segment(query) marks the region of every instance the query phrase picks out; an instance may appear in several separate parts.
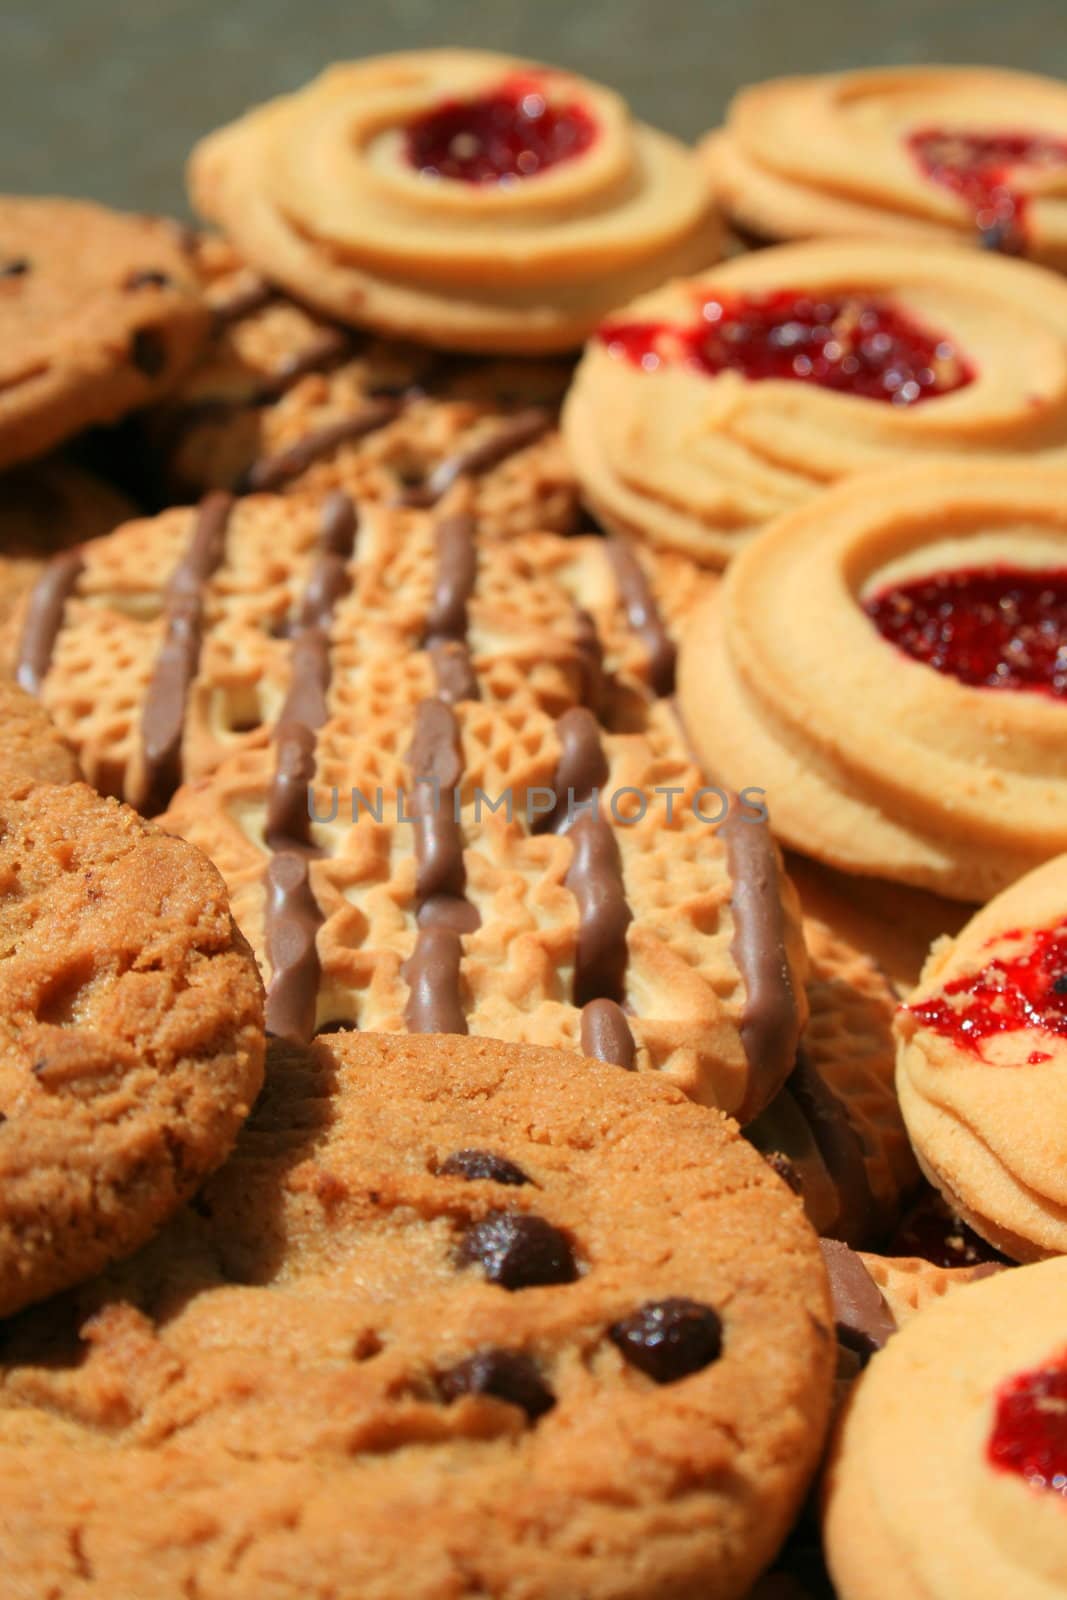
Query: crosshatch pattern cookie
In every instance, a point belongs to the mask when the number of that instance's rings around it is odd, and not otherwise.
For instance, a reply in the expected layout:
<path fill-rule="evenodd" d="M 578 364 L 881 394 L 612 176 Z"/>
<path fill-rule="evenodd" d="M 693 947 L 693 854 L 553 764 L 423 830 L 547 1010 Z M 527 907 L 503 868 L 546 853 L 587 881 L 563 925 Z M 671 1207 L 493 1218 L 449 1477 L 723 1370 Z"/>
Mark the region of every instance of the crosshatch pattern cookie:
<path fill-rule="evenodd" d="M 983 901 L 1035 865 L 1067 849 L 1067 689 L 1060 650 L 1067 613 L 1067 470 L 1019 464 L 976 465 L 910 467 L 841 484 L 811 505 L 781 520 L 737 559 L 720 589 L 698 608 L 687 627 L 680 663 L 680 701 L 694 747 L 720 782 L 747 783 L 759 772 L 776 832 L 790 846 L 844 871 L 896 880 L 966 901 Z"/>
<path fill-rule="evenodd" d="M 53 1600 L 135 1593 L 144 1600 L 195 1592 L 204 1600 L 290 1600 L 330 1592 L 387 1600 L 399 1593 L 553 1600 L 564 1593 L 614 1600 L 703 1592 L 738 1600 L 778 1549 L 815 1466 L 827 1417 L 833 1358 L 829 1300 L 816 1242 L 786 1190 L 724 1120 L 665 1085 L 545 1051 L 482 1040 L 402 1040 L 349 1035 L 303 1049 L 273 1045 L 265 1092 L 229 1163 L 153 1246 L 76 1295 L 5 1325 L 0 1375 L 0 1555 L 9 1584 L 47 1581 Z"/>
<path fill-rule="evenodd" d="M 710 202 L 710 182 L 697 156 L 676 141 L 635 121 L 617 95 L 570 73 L 487 52 L 442 50 L 403 54 L 333 67 L 300 92 L 266 104 L 200 142 L 189 165 L 194 206 L 225 232 L 246 259 L 295 295 L 340 320 L 448 349 L 526 352 L 574 348 L 607 311 L 644 289 L 717 259 L 721 233 Z"/>
<path fill-rule="evenodd" d="M 902 1108 L 920 1163 L 956 1213 L 996 1247 L 1015 1259 L 1028 1260 L 1067 1250 L 1067 923 L 1067 857 L 1060 857 L 1020 880 L 976 915 L 955 940 L 942 940 L 931 954 L 919 984 L 898 1016 L 898 1086 Z"/>
<path fill-rule="evenodd" d="M 889 981 L 865 952 L 810 916 L 804 918 L 803 929 L 810 965 L 806 988 L 809 1012 L 796 1065 L 779 1094 L 745 1132 L 802 1197 L 809 1218 L 819 1233 L 855 1246 L 883 1241 L 918 1179 L 894 1088 L 895 1048 L 892 1024 L 897 1000 Z"/>
<path fill-rule="evenodd" d="M 701 148 L 720 206 L 741 233 L 763 240 L 865 235 L 917 245 L 957 242 L 1028 257 L 1061 270 L 1067 268 L 1067 138 L 1067 94 L 1062 83 L 1035 75 L 981 67 L 949 68 L 937 66 L 854 72 L 777 80 L 744 89 L 732 101 L 724 128 L 707 137 Z"/>
<path fill-rule="evenodd" d="M 209 327 L 193 269 L 177 228 L 163 220 L 116 213 L 91 204 L 62 199 L 0 196 L 0 468 L 39 455 L 91 424 L 111 421 L 160 395 L 190 362 Z"/>
<path fill-rule="evenodd" d="M 283 710 L 291 675 L 332 676 L 336 695 L 359 693 L 359 718 L 389 721 L 392 707 L 405 714 L 447 674 L 456 693 L 473 670 L 483 702 L 507 706 L 518 727 L 526 708 L 554 715 L 589 700 L 621 724 L 638 715 L 651 689 L 666 694 L 673 687 L 674 645 L 667 625 L 679 623 L 701 592 L 699 573 L 683 560 L 650 569 L 624 545 L 588 537 L 565 541 L 547 533 L 512 543 L 477 539 L 469 489 L 448 514 L 358 506 L 342 494 L 311 498 L 207 496 L 197 509 L 172 509 L 54 561 L 13 620 L 11 661 L 23 686 L 39 694 L 79 753 L 88 780 L 149 812 L 162 810 L 180 781 L 210 772 L 225 755 L 263 741 Z M 333 638 L 333 668 L 308 659 Z"/>
<path fill-rule="evenodd" d="M 535 530 L 572 531 L 577 523 L 577 488 L 554 422 L 571 371 L 564 361 L 448 358 L 416 346 L 359 335 L 315 314 L 267 286 L 216 240 L 201 242 L 199 257 L 215 331 L 205 354 L 172 395 L 145 419 L 145 432 L 164 490 L 171 500 L 187 501 L 211 489 L 325 493 L 341 487 L 365 502 L 445 503 L 459 482 L 472 484 L 481 537 L 513 536 Z"/>
<path fill-rule="evenodd" d="M 493 692 L 499 649 L 480 663 L 474 633 L 480 562 L 509 547 L 474 545 L 472 525 L 436 523 L 427 599 L 398 670 L 394 637 L 386 662 L 391 698 L 384 698 L 368 647 L 356 630 L 337 627 L 332 653 L 323 644 L 333 618 L 302 603 L 306 620 L 293 642 L 289 688 L 269 742 L 258 742 L 177 793 L 163 824 L 204 847 L 226 877 L 236 914 L 269 977 L 268 1027 L 278 1035 L 305 1041 L 322 1027 L 472 1033 L 567 1047 L 620 1064 L 665 1070 L 697 1097 L 749 1118 L 768 1101 L 791 1068 L 806 1007 L 803 948 L 792 892 L 758 811 L 727 807 L 692 765 L 669 707 L 648 705 L 643 729 L 614 732 L 600 726 L 588 705 L 616 660 L 608 627 L 602 640 L 591 613 L 582 613 L 579 692 L 559 709 L 533 703 L 524 686 Z M 626 591 L 643 571 L 630 551 L 600 542 L 551 541 L 558 560 L 599 563 L 601 594 L 609 576 Z M 640 633 L 646 664 L 661 662 L 660 689 L 669 690 L 669 639 L 646 579 L 640 578 Z M 626 599 L 616 629 L 630 626 Z"/>
<path fill-rule="evenodd" d="M 136 514 L 134 505 L 109 483 L 57 457 L 6 472 L 0 480 L 0 637 L 20 599 L 35 582 L 50 555 L 75 544 L 107 533 Z"/>
<path fill-rule="evenodd" d="M 1024 1600 L 1048 1600 L 1059 1591 L 1064 1564 L 1065 1388 L 1064 1325 L 1067 1314 L 1067 1261 L 1059 1259 L 993 1276 L 955 1291 L 910 1320 L 871 1363 L 852 1393 L 831 1458 L 823 1529 L 828 1562 L 840 1600 L 906 1600 L 920 1594 L 933 1600 L 998 1600 L 1008 1594 Z"/>
<path fill-rule="evenodd" d="M 249 951 L 233 923 L 218 874 L 198 853 L 75 781 L 55 750 L 46 775 L 61 782 L 39 783 L 40 743 L 32 751 L 39 773 L 20 776 L 0 760 L 0 1228 L 0 1315 L 76 1282 L 143 1243 L 226 1156 L 262 1082 L 262 986 Z"/>
<path fill-rule="evenodd" d="M 1067 284 L 1028 264 L 890 243 L 850 242 L 788 246 L 740 257 L 696 278 L 667 285 L 612 315 L 589 344 L 565 404 L 564 434 L 584 497 L 605 526 L 721 567 L 774 518 L 800 509 L 831 482 L 890 464 L 987 455 L 1067 464 Z"/>

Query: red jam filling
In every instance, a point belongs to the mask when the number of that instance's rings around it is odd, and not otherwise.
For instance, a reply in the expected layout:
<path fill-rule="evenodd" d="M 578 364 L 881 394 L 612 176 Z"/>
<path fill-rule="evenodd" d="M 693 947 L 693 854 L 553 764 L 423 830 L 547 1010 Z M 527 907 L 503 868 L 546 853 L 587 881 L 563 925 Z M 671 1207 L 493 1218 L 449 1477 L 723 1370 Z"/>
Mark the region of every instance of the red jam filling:
<path fill-rule="evenodd" d="M 1047 1365 L 1018 1375 L 1004 1383 L 998 1392 L 993 1427 L 987 1442 L 987 1458 L 995 1468 L 1018 1474 L 1034 1489 L 1048 1490 L 1067 1497 L 1067 1356 L 1066 1352 Z"/>
<path fill-rule="evenodd" d="M 1021 247 L 1025 213 L 1025 196 L 1011 187 L 1012 175 L 1021 169 L 1046 169 L 1067 165 L 1067 142 L 1046 136 L 1018 132 L 974 133 L 938 128 L 917 129 L 908 139 L 909 148 L 927 178 L 955 192 L 973 212 L 976 228 L 991 247 L 1009 250 Z"/>
<path fill-rule="evenodd" d="M 978 972 L 947 983 L 939 996 L 905 1008 L 927 1028 L 950 1039 L 959 1048 L 981 1057 L 983 1041 L 993 1036 L 1028 1029 L 1067 1038 L 1067 921 L 1028 936 L 1016 930 L 1000 936 L 1007 941 L 1026 941 L 1026 951 L 1011 958 L 993 958 Z M 1028 1065 L 1051 1058 L 1048 1052 L 1036 1051 L 1028 1058 Z"/>
<path fill-rule="evenodd" d="M 1036 691 L 1058 699 L 1067 697 L 1067 568 L 1034 570 L 1001 566 L 939 572 L 881 590 L 866 601 L 865 610 L 883 637 L 913 659 L 973 687 Z"/>
<path fill-rule="evenodd" d="M 597 135 L 597 124 L 579 103 L 557 103 L 550 100 L 538 79 L 510 78 L 490 92 L 474 99 L 444 101 L 410 123 L 406 131 L 406 155 L 410 164 L 424 174 L 477 185 L 531 178 L 586 151 Z"/>
<path fill-rule="evenodd" d="M 711 377 L 732 369 L 753 381 L 773 379 L 804 382 L 841 393 L 906 406 L 959 389 L 974 379 L 974 371 L 949 341 L 886 302 L 856 294 L 813 296 L 788 289 L 757 297 L 722 296 L 699 303 L 699 320 L 689 327 L 662 322 L 607 322 L 598 335 L 613 353 L 649 371 L 665 363 L 681 364 Z"/>

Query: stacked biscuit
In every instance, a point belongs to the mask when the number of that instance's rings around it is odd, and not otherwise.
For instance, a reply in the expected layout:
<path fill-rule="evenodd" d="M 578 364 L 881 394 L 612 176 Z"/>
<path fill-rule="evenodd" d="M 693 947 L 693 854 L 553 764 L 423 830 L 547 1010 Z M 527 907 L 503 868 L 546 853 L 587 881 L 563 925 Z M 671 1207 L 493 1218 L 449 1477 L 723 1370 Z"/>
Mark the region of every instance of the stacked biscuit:
<path fill-rule="evenodd" d="M 970 69 L 848 74 L 747 90 L 696 152 L 637 122 L 613 92 L 565 72 L 478 52 L 436 51 L 345 65 L 212 135 L 192 155 L 190 195 L 212 235 L 60 201 L 4 201 L 0 304 L 8 370 L 0 391 L 2 713 L 0 728 L 0 1557 L 19 1593 L 163 1600 L 322 1596 L 630 1597 L 796 1593 L 830 1581 L 853 1597 L 1051 1592 L 1067 1463 L 1062 1352 L 1053 1346 L 1067 1214 L 1058 1095 L 1066 1044 L 1067 290 L 1063 285 L 1067 93 L 1048 81 Z M 823 1541 L 801 1506 L 822 1454 L 838 1380 Z M 935 1493 L 948 1538 L 931 1542 L 912 1511 Z M 93 245 L 75 265 L 60 240 L 76 226 Z M 928 1482 L 885 1453 L 929 1456 Z M 991 1513 L 973 1554 L 973 1496 Z"/>

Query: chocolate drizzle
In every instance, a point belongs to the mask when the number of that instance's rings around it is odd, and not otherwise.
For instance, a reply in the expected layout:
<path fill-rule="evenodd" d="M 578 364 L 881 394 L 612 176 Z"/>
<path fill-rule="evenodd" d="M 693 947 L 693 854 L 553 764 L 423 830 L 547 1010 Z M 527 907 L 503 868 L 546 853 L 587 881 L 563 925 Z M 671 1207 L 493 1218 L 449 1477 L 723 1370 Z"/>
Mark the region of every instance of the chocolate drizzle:
<path fill-rule="evenodd" d="M 300 378 L 308 374 L 326 371 L 350 357 L 355 349 L 353 337 L 341 328 L 328 327 L 323 329 L 301 349 L 287 355 L 256 391 L 256 402 L 262 404 L 276 399 Z"/>
<path fill-rule="evenodd" d="M 462 935 L 481 925 L 478 910 L 467 898 L 462 832 L 456 814 L 463 762 L 459 728 L 450 705 L 440 698 L 424 699 L 417 708 L 414 738 L 409 758 L 414 778 L 411 808 L 415 828 L 417 932 L 415 949 L 402 970 L 411 990 L 405 1016 L 410 1032 L 467 1033 L 460 989 Z"/>
<path fill-rule="evenodd" d="M 735 799 L 717 833 L 725 847 L 732 888 L 731 902 L 734 925 L 731 952 L 744 982 L 745 1000 L 740 1032 L 749 1068 L 748 1086 L 737 1116 L 743 1124 L 767 1105 L 786 1079 L 795 1060 L 799 1034 L 799 1018 L 786 941 L 786 923 L 781 901 L 778 856 L 765 818 L 746 817 Z"/>
<path fill-rule="evenodd" d="M 455 704 L 467 700 L 476 700 L 480 698 L 480 692 L 467 646 L 463 641 L 438 639 L 428 642 L 427 648 L 434 669 L 437 694 L 439 698 L 449 704 Z"/>
<path fill-rule="evenodd" d="M 53 558 L 45 568 L 33 589 L 21 637 L 16 674 L 19 685 L 30 694 L 38 694 L 49 669 L 57 637 L 61 627 L 65 607 L 84 568 L 84 559 L 79 549 L 72 549 Z"/>
<path fill-rule="evenodd" d="M 318 554 L 303 597 L 292 647 L 290 687 L 275 732 L 275 769 L 267 799 L 266 842 L 273 853 L 266 872 L 267 898 L 265 928 L 267 954 L 272 976 L 267 998 L 267 1032 L 297 1043 L 309 1041 L 315 1030 L 320 965 L 315 941 L 323 919 L 310 884 L 310 860 L 316 852 L 311 842 L 308 795 L 314 780 L 317 732 L 327 720 L 330 673 L 329 632 L 334 608 L 349 586 L 347 567 L 354 550 L 358 525 L 355 509 L 346 494 L 336 492 L 325 501 L 321 512 Z"/>
<path fill-rule="evenodd" d="M 272 491 L 282 487 L 293 478 L 298 476 L 319 459 L 345 443 L 359 439 L 393 421 L 400 413 L 401 403 L 396 399 L 378 398 L 368 401 L 358 412 L 306 435 L 287 448 L 254 461 L 241 476 L 236 492 L 243 493 Z"/>
<path fill-rule="evenodd" d="M 864 1263 L 846 1244 L 836 1240 L 821 1239 L 820 1246 L 831 1287 L 834 1316 L 839 1342 L 864 1359 L 883 1347 L 897 1330 L 897 1323 L 885 1299 Z"/>
<path fill-rule="evenodd" d="M 229 298 L 214 305 L 212 309 L 212 317 L 217 332 L 232 323 L 254 314 L 270 305 L 277 297 L 276 291 L 263 280 L 253 279 L 233 293 Z"/>
<path fill-rule="evenodd" d="M 400 505 L 425 508 L 435 505 L 460 478 L 477 476 L 489 470 L 542 437 L 551 426 L 551 415 L 541 408 L 530 408 L 515 415 L 480 443 L 444 459 L 430 474 L 425 484 L 405 491 L 397 498 Z"/>
<path fill-rule="evenodd" d="M 614 572 L 620 595 L 630 625 L 642 640 L 648 652 L 650 677 L 654 692 L 660 696 L 671 695 L 674 689 L 676 661 L 676 647 L 665 626 L 644 570 L 628 543 L 617 536 L 606 539 L 606 551 Z"/>
<path fill-rule="evenodd" d="M 143 775 L 141 809 L 150 816 L 164 809 L 182 779 L 181 756 L 188 693 L 198 667 L 202 638 L 204 584 L 211 578 L 224 558 L 226 531 L 234 503 L 231 495 L 215 491 L 204 498 L 197 513 L 192 537 L 185 556 L 172 573 L 164 597 L 165 635 L 146 694 L 142 716 Z"/>
<path fill-rule="evenodd" d="M 607 780 L 609 768 L 601 743 L 599 726 L 592 712 L 584 707 L 573 707 L 557 719 L 555 729 L 561 748 L 553 784 L 555 803 L 550 812 L 535 819 L 532 831 L 559 831 L 578 806 L 587 802 Z"/>
<path fill-rule="evenodd" d="M 847 1243 L 856 1245 L 869 1235 L 878 1220 L 862 1145 L 843 1104 L 825 1082 L 804 1052 L 800 1049 L 788 1085 L 788 1092 L 804 1117 L 839 1195 L 840 1211 L 838 1219 L 828 1232 Z"/>
<path fill-rule="evenodd" d="M 474 589 L 477 572 L 476 531 L 473 518 L 464 513 L 439 519 L 434 531 L 436 560 L 434 586 L 424 640 L 433 664 L 439 698 L 449 703 L 480 697 L 467 643 L 468 603 Z"/>
<path fill-rule="evenodd" d="M 581 1016 L 581 1050 L 586 1056 L 631 1070 L 635 1067 L 635 1043 L 626 1018 L 620 1007 L 610 999 L 600 998 L 585 1004 Z"/>

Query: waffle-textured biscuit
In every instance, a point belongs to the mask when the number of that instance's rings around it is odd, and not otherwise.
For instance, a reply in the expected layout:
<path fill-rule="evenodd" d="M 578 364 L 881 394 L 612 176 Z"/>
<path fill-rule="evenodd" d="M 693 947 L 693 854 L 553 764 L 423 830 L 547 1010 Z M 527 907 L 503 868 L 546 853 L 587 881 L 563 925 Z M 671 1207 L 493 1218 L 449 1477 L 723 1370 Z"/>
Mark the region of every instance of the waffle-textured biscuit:
<path fill-rule="evenodd" d="M 945 939 L 934 948 L 918 986 L 897 1018 L 899 1094 L 908 1129 L 923 1169 L 957 1214 L 1007 1255 L 1023 1261 L 1067 1250 L 1067 920 L 1067 856 L 1062 856 L 1021 879 L 977 914 L 954 941 Z"/>
<path fill-rule="evenodd" d="M 212 488 L 245 492 L 258 484 L 286 494 L 344 489 L 362 500 L 446 505 L 459 482 L 473 483 L 475 509 L 482 537 L 510 536 L 534 530 L 572 531 L 578 522 L 577 487 L 556 428 L 556 413 L 571 372 L 567 362 L 446 357 L 410 344 L 354 334 L 270 288 L 215 239 L 205 239 L 197 253 L 215 331 L 203 357 L 172 394 L 145 419 L 145 433 L 162 491 L 172 502 L 193 500 Z"/>
<path fill-rule="evenodd" d="M 894 1087 L 895 1045 L 892 1027 L 897 998 L 890 983 L 866 952 L 810 915 L 802 923 L 810 963 L 806 989 L 809 1016 L 801 1038 L 798 1062 L 782 1090 L 746 1131 L 750 1138 L 801 1195 L 809 1218 L 820 1234 L 856 1246 L 881 1241 L 899 1217 L 902 1201 L 916 1185 L 918 1173 L 905 1130 Z"/>
<path fill-rule="evenodd" d="M 952 1268 L 940 1267 L 922 1258 L 895 1258 L 861 1252 L 859 1258 L 883 1297 L 898 1328 L 931 1305 L 956 1289 L 988 1277 L 1007 1269 L 996 1263 L 981 1263 L 971 1266 Z"/>
<path fill-rule="evenodd" d="M 580 704 L 554 717 L 523 699 L 500 703 L 468 696 L 480 683 L 418 682 L 414 651 L 402 671 L 389 659 L 396 697 L 376 714 L 374 679 L 338 650 L 322 721 L 305 720 L 306 685 L 296 676 L 272 742 L 247 749 L 179 791 L 161 822 L 208 852 L 225 877 L 237 918 L 268 976 L 268 1029 L 284 1037 L 306 1039 L 322 1028 L 466 1033 L 567 1048 L 616 1063 L 665 1073 L 694 1097 L 747 1120 L 761 1110 L 790 1072 L 806 1010 L 804 949 L 793 894 L 759 813 L 736 804 L 722 824 L 723 798 L 709 791 L 663 709 L 643 731 L 609 732 Z"/>
<path fill-rule="evenodd" d="M 911 66 L 776 80 L 742 90 L 730 104 L 725 127 L 708 136 L 700 147 L 721 207 L 740 233 L 764 241 L 864 236 L 911 245 L 961 243 L 1026 255 L 1044 265 L 1067 270 L 1067 138 L 1067 90 L 1054 79 L 986 67 Z"/>
<path fill-rule="evenodd" d="M 615 93 L 570 73 L 486 52 L 443 50 L 408 53 L 334 66 L 303 90 L 258 108 L 200 142 L 189 166 L 193 205 L 228 235 L 247 260 L 294 295 L 342 321 L 448 349 L 527 352 L 575 348 L 606 312 L 644 289 L 715 260 L 721 242 L 707 175 L 693 151 L 634 120 Z"/>
<path fill-rule="evenodd" d="M 40 454 L 89 425 L 113 420 L 162 393 L 190 362 L 209 325 L 193 269 L 177 229 L 163 220 L 112 212 L 96 205 L 67 199 L 0 196 L 0 468 Z"/>
<path fill-rule="evenodd" d="M 564 434 L 584 496 L 605 526 L 721 567 L 773 518 L 801 509 L 829 483 L 875 468 L 978 455 L 1067 462 L 1067 283 L 1027 263 L 902 244 L 850 241 L 784 246 L 736 258 L 698 277 L 664 286 L 611 316 L 587 347 L 565 405 Z"/>
<path fill-rule="evenodd" d="M 0 1189 L 0 1315 L 86 1277 L 144 1242 L 226 1156 L 262 1082 L 262 989 L 253 961 L 231 918 L 218 873 L 195 851 L 59 771 L 60 783 L 43 783 L 0 764 Z"/>
<path fill-rule="evenodd" d="M 829 1300 L 814 1238 L 787 1193 L 726 1121 L 663 1084 L 545 1051 L 482 1040 L 401 1040 L 352 1035 L 301 1049 L 273 1046 L 264 1093 L 228 1164 L 154 1245 L 74 1296 L 6 1326 L 0 1374 L 0 1556 L 9 1585 L 53 1596 L 289 1600 L 327 1593 L 386 1600 L 400 1594 L 555 1600 L 566 1593 L 616 1600 L 698 1592 L 739 1598 L 775 1553 L 815 1467 L 827 1414 L 832 1365 Z"/>
<path fill-rule="evenodd" d="M 1006 464 L 914 467 L 857 478 L 779 521 L 735 561 L 723 584 L 692 615 L 680 657 L 679 700 L 695 749 L 719 781 L 763 786 L 776 832 L 787 845 L 844 871 L 896 880 L 969 902 L 986 900 L 1028 869 L 1067 848 L 1067 682 L 1059 655 L 1066 615 L 1067 469 Z"/>
<path fill-rule="evenodd" d="M 1065 1374 L 1062 1331 L 1067 1310 L 1067 1261 L 1059 1259 L 993 1276 L 955 1291 L 910 1320 L 866 1369 L 844 1414 L 829 1467 L 824 1526 L 828 1562 L 840 1600 L 958 1600 L 999 1600 L 1007 1594 L 1022 1600 L 1049 1600 L 1059 1592 L 1067 1549 L 1063 1511 Z"/>
<path fill-rule="evenodd" d="M 105 534 L 137 514 L 134 505 L 114 487 L 82 469 L 55 457 L 11 470 L 0 479 L 0 642 L 6 639 L 12 616 L 19 602 L 38 577 L 48 556 L 73 545 Z"/>

